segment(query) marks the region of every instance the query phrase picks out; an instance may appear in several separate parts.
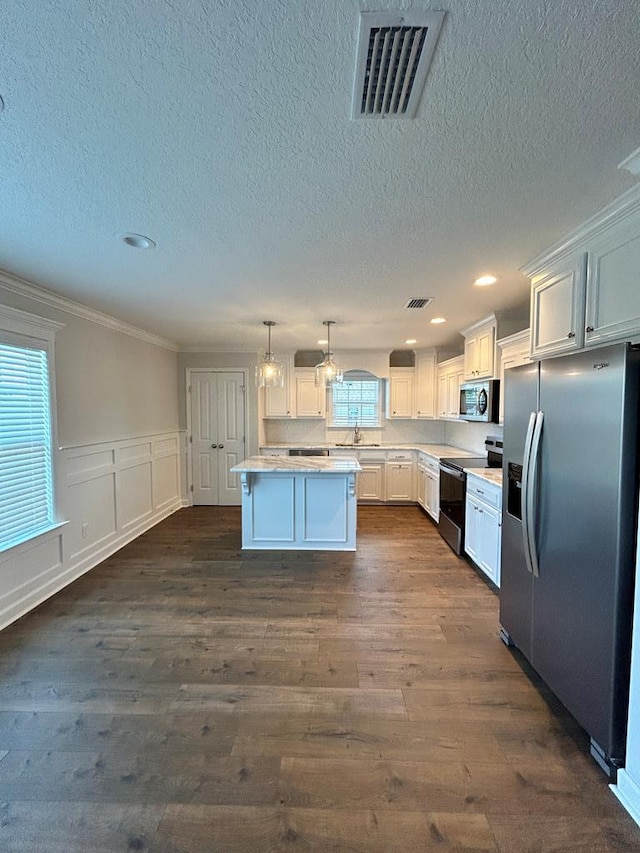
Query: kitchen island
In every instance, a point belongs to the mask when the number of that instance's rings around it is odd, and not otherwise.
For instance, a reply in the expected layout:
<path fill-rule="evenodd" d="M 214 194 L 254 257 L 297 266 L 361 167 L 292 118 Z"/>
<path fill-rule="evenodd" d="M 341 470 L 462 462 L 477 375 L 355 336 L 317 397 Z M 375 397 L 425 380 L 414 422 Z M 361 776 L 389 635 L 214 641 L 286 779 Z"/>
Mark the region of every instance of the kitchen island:
<path fill-rule="evenodd" d="M 362 469 L 356 457 L 275 457 L 253 456 L 231 468 L 231 472 L 241 474 L 242 500 L 242 549 L 323 550 L 356 551 L 356 523 L 357 517 L 356 474 Z"/>

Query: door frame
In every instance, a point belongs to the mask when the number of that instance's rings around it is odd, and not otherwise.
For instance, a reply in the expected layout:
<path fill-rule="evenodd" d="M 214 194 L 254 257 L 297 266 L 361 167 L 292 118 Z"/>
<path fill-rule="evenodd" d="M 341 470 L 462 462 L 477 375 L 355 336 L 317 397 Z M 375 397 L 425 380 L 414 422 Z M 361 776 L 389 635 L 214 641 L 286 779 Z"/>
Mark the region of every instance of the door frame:
<path fill-rule="evenodd" d="M 248 413 L 248 369 L 231 367 L 186 367 L 185 372 L 185 385 L 186 431 L 186 453 L 187 493 L 187 505 L 193 507 L 193 468 L 192 445 L 192 421 L 191 378 L 193 374 L 202 373 L 242 373 L 245 392 L 243 396 L 243 407 L 245 434 L 245 450 L 250 444 L 250 427 Z"/>

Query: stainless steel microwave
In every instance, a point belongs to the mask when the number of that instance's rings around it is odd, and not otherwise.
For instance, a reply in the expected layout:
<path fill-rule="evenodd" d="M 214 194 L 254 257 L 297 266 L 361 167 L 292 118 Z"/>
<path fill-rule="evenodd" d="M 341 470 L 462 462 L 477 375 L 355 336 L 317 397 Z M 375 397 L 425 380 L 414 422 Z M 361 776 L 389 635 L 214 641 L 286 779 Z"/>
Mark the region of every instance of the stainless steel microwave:
<path fill-rule="evenodd" d="M 460 397 L 459 414 L 461 419 L 480 422 L 497 423 L 499 418 L 499 380 L 489 379 L 463 383 L 460 388 Z"/>

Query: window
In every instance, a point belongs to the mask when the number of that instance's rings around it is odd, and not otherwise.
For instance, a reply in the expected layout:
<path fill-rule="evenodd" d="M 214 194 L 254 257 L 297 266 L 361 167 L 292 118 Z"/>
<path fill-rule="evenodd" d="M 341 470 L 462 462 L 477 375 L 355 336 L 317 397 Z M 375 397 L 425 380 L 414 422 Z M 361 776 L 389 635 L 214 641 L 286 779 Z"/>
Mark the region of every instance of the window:
<path fill-rule="evenodd" d="M 381 422 L 380 415 L 381 398 L 380 391 L 380 380 L 371 378 L 372 379 L 349 379 L 340 384 L 332 385 L 332 416 L 331 425 L 337 427 L 379 427 Z"/>
<path fill-rule="evenodd" d="M 0 550 L 6 549 L 54 526 L 51 399 L 50 394 L 50 352 L 54 329 L 60 325 L 0 306 Z M 38 336 L 25 335 L 24 331 L 35 332 Z M 36 326 L 29 322 L 29 317 L 37 322 Z"/>

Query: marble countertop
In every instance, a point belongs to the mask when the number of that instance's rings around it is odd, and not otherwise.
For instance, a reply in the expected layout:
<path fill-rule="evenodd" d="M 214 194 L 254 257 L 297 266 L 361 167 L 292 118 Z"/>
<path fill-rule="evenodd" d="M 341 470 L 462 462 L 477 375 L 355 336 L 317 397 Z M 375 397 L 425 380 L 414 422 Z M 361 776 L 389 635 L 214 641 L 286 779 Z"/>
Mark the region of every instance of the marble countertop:
<path fill-rule="evenodd" d="M 310 449 L 314 448 L 335 449 L 342 451 L 359 450 L 379 450 L 383 451 L 392 450 L 412 450 L 425 453 L 437 458 L 450 457 L 476 457 L 484 454 L 476 453 L 453 446 L 438 444 L 421 444 L 417 443 L 409 444 L 390 443 L 377 445 L 369 445 L 365 443 L 351 446 L 341 446 L 334 444 L 320 442 L 312 443 L 295 443 L 278 443 L 262 445 L 260 449 Z"/>
<path fill-rule="evenodd" d="M 276 457 L 252 456 L 231 468 L 231 472 L 242 473 L 316 473 L 339 474 L 357 473 L 362 470 L 358 460 L 354 457 L 292 457 L 286 456 Z"/>
<path fill-rule="evenodd" d="M 471 474 L 497 486 L 502 487 L 503 481 L 503 472 L 501 468 L 465 468 L 466 474 Z"/>

